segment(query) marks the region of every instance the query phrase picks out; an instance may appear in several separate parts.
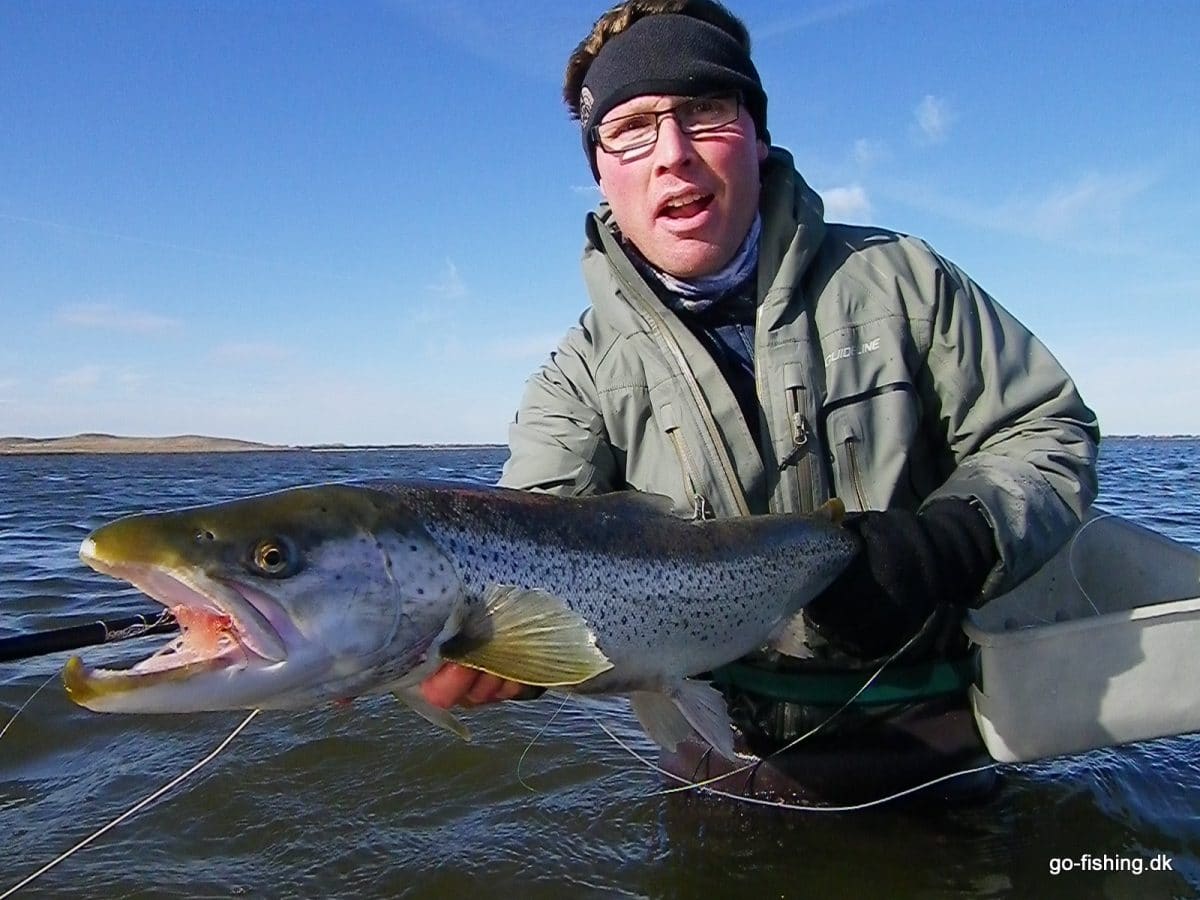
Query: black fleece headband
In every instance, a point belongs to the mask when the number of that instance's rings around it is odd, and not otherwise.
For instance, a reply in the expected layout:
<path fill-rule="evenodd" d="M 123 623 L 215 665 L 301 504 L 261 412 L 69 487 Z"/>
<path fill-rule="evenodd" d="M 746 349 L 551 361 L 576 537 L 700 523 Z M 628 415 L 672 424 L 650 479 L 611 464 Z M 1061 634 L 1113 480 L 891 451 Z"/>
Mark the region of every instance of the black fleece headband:
<path fill-rule="evenodd" d="M 595 160 L 596 145 L 593 128 L 614 107 L 634 97 L 650 94 L 696 96 L 728 90 L 739 91 L 754 123 L 758 139 L 770 143 L 765 121 L 767 100 L 757 71 L 748 53 L 737 40 L 717 26 L 684 14 L 653 14 L 640 19 L 627 29 L 607 42 L 587 70 L 579 98 L 579 109 L 584 148 L 596 180 L 599 176 Z"/>

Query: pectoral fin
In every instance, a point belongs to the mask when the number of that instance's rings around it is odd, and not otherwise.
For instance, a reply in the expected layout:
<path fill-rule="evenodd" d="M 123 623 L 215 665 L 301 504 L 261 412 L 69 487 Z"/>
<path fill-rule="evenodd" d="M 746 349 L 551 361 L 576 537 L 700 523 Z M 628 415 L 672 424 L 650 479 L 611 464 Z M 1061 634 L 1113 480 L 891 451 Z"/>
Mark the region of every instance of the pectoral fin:
<path fill-rule="evenodd" d="M 439 656 L 508 679 L 532 685 L 551 687 L 579 684 L 611 668 L 612 664 L 596 645 L 594 633 L 582 617 L 559 599 L 543 591 L 495 584 L 489 589 L 482 602 L 469 611 L 461 630 L 439 647 Z"/>
<path fill-rule="evenodd" d="M 392 692 L 397 699 L 411 708 L 425 719 L 433 724 L 452 732 L 462 739 L 468 742 L 471 738 L 468 728 L 458 719 L 448 711 L 429 703 L 424 697 L 419 686 L 414 686 L 396 689 Z"/>
<path fill-rule="evenodd" d="M 679 742 L 698 736 L 727 759 L 735 759 L 732 728 L 723 695 L 705 683 L 685 680 L 666 693 L 643 691 L 632 693 L 631 700 L 634 712 L 649 737 L 667 750 L 674 751 Z"/>

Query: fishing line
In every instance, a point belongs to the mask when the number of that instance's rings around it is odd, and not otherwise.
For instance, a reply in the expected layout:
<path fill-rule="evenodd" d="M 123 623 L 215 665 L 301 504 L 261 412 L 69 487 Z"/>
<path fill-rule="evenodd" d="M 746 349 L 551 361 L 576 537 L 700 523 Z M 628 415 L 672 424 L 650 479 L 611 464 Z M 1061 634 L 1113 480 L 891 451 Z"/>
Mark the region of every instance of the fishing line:
<path fill-rule="evenodd" d="M 1096 516 L 1085 523 L 1074 533 L 1068 552 L 1068 568 L 1076 586 L 1098 617 L 1101 613 L 1083 586 L 1076 569 L 1075 562 L 1075 550 L 1077 542 L 1084 531 L 1096 522 L 1109 518 L 1113 518 L 1115 514 L 1111 513 L 1103 513 Z"/>
<path fill-rule="evenodd" d="M 26 708 L 43 688 L 58 677 L 58 673 L 52 673 L 24 702 L 16 711 L 6 724 L 3 729 L 0 729 L 0 739 L 2 739 L 17 718 Z"/>
<path fill-rule="evenodd" d="M 887 657 L 875 672 L 848 698 L 823 720 L 819 722 L 809 730 L 766 756 L 722 774 L 697 782 L 692 782 L 680 778 L 684 782 L 681 786 L 660 790 L 660 795 L 681 792 L 697 788 L 703 788 L 715 782 L 756 768 L 764 762 L 793 748 L 822 729 L 848 708 L 878 679 L 888 666 L 907 650 L 925 633 L 928 619 L 905 643 Z"/>
<path fill-rule="evenodd" d="M 210 762 L 227 747 L 230 742 L 241 732 L 261 710 L 255 709 L 210 753 L 186 771 L 68 850 L 0 895 L 0 900 L 5 899 L 93 841 L 175 787 Z"/>
<path fill-rule="evenodd" d="M 883 797 L 857 804 L 834 806 L 808 806 L 735 794 L 710 787 L 708 782 L 694 783 L 679 775 L 664 769 L 643 756 L 623 741 L 589 710 L 589 714 L 600 729 L 624 750 L 652 770 L 672 779 L 683 783 L 685 789 L 695 788 L 722 798 L 762 806 L 794 811 L 811 812 L 854 812 L 885 804 L 945 781 L 965 775 L 974 774 L 992 769 L 1000 764 L 993 761 L 980 766 L 949 773 Z M 670 789 L 652 795 L 672 792 L 679 789 Z"/>
<path fill-rule="evenodd" d="M 570 695 L 564 695 L 561 703 L 552 715 L 531 739 L 523 751 L 519 758 L 516 772 L 519 783 L 531 793 L 539 793 L 536 789 L 529 785 L 524 779 L 521 772 L 522 765 L 528 753 L 551 725 L 566 706 Z"/>
<path fill-rule="evenodd" d="M 945 781 L 965 775 L 975 774 L 995 768 L 998 764 L 993 762 L 947 774 L 881 798 L 855 805 L 812 807 L 737 795 L 715 789 L 709 786 L 717 781 L 752 769 L 776 755 L 786 752 L 824 727 L 852 704 L 882 673 L 897 658 L 911 646 L 924 631 L 923 626 L 900 648 L 888 657 L 883 663 L 857 691 L 824 720 L 805 733 L 767 756 L 720 775 L 698 782 L 691 782 L 646 760 L 622 742 L 597 719 L 597 724 L 617 743 L 653 770 L 681 783 L 680 787 L 668 788 L 656 793 L 669 794 L 695 789 L 704 790 L 718 796 L 764 806 L 801 811 L 820 812 L 843 812 L 858 811 L 895 800 Z M 1100 616 L 1100 611 L 1081 582 L 1076 566 L 1075 555 L 1076 546 L 1083 532 L 1100 520 L 1114 517 L 1113 513 L 1102 513 L 1092 518 L 1077 529 L 1071 540 L 1067 556 L 1069 573 L 1081 594 L 1095 613 Z"/>

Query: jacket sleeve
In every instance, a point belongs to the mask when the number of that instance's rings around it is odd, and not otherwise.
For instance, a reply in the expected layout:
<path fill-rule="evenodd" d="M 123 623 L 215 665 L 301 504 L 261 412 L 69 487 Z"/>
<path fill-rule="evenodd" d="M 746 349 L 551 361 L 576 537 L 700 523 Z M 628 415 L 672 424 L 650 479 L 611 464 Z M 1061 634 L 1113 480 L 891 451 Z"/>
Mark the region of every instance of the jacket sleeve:
<path fill-rule="evenodd" d="M 510 456 L 506 462 L 499 483 L 503 486 L 570 496 L 609 492 L 620 488 L 620 479 L 600 409 L 591 362 L 593 349 L 587 313 L 578 326 L 570 330 L 545 364 L 527 381 L 518 411 L 509 429 Z"/>
<path fill-rule="evenodd" d="M 999 561 L 984 583 L 983 598 L 1008 590 L 1029 576 L 1064 544 L 1097 493 L 1096 461 L 1100 436 L 1095 414 L 1084 404 L 1071 379 L 1042 343 L 951 262 L 938 258 L 936 300 L 922 389 L 927 422 L 938 423 L 953 458 L 953 473 L 924 503 L 949 496 L 973 500 L 988 520 L 996 537 Z"/>

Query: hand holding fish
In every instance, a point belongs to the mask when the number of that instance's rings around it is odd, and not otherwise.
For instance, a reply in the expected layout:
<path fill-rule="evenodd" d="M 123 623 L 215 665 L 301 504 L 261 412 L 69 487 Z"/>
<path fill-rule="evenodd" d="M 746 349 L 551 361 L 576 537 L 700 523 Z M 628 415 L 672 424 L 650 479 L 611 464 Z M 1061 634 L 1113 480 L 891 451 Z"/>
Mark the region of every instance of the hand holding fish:
<path fill-rule="evenodd" d="M 929 504 L 918 514 L 903 508 L 847 514 L 845 526 L 863 540 L 863 550 L 823 593 L 807 607 L 807 619 L 824 640 L 844 651 L 865 659 L 888 655 L 908 640 L 938 608 L 977 605 L 986 578 L 996 563 L 998 554 L 993 530 L 981 511 L 965 498 L 943 498 Z"/>
<path fill-rule="evenodd" d="M 421 693 L 430 704 L 446 710 L 456 705 L 469 707 L 507 700 L 527 699 L 533 687 L 516 681 L 506 680 L 494 675 L 454 663 L 446 663 L 421 683 Z"/>

